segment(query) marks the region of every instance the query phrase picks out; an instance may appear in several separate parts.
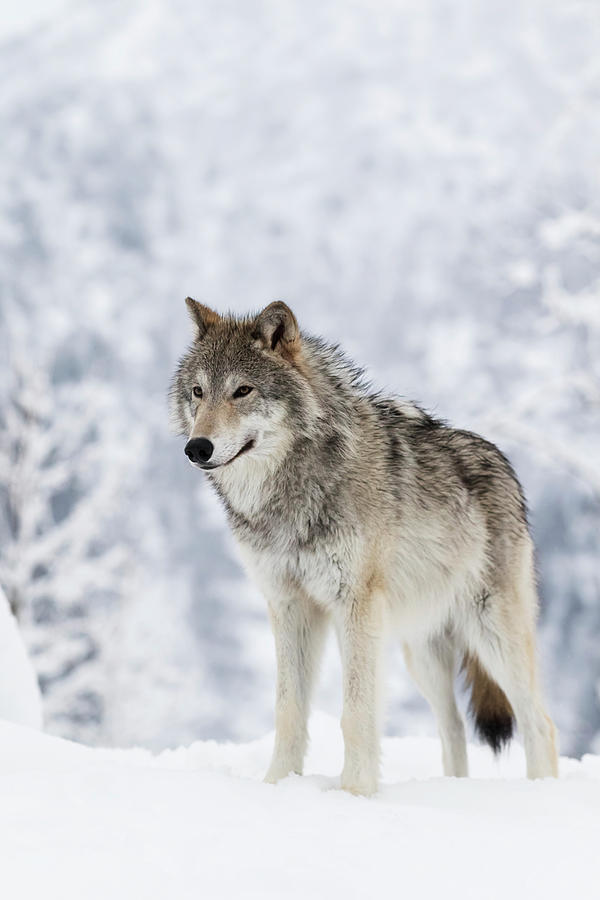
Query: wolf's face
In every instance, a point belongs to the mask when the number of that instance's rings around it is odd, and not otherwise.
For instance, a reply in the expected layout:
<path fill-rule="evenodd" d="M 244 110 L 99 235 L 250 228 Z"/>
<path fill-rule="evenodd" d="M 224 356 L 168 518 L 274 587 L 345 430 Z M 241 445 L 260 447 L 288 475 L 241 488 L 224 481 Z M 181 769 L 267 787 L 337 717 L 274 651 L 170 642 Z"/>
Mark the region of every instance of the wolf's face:
<path fill-rule="evenodd" d="M 179 364 L 171 389 L 171 411 L 176 427 L 189 438 L 184 450 L 192 465 L 208 471 L 235 465 L 243 458 L 280 460 L 293 444 L 294 434 L 290 427 L 290 416 L 293 410 L 295 423 L 303 421 L 302 410 L 306 410 L 306 385 L 297 367 L 301 341 L 295 317 L 286 304 L 274 302 L 255 318 L 239 319 L 220 316 L 188 297 L 186 301 L 195 329 L 194 343 Z"/>

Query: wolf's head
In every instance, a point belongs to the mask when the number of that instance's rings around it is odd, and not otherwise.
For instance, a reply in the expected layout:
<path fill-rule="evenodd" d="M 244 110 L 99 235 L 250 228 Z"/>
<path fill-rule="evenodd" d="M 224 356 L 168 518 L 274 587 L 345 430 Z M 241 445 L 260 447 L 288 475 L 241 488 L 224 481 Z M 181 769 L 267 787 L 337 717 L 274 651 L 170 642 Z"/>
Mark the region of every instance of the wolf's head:
<path fill-rule="evenodd" d="M 310 430 L 318 416 L 313 393 L 302 371 L 302 341 L 294 314 L 283 302 L 273 302 L 256 316 L 244 318 L 222 316 L 188 297 L 186 302 L 194 327 L 194 341 L 180 362 L 171 386 L 171 414 L 176 429 L 188 438 L 184 452 L 194 466 L 207 470 L 235 466 L 240 458 L 280 462 L 291 447 L 295 437 Z"/>

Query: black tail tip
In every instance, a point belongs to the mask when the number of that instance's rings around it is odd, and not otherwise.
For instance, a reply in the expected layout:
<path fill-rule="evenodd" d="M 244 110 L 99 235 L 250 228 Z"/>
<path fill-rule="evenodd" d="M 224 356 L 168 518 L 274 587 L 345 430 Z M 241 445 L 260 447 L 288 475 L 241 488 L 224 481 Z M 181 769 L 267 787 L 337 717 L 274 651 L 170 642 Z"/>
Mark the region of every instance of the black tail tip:
<path fill-rule="evenodd" d="M 506 715 L 487 715 L 489 716 L 477 715 L 475 722 L 476 731 L 480 739 L 489 745 L 495 754 L 499 754 L 503 749 L 512 739 L 514 732 L 514 721 L 512 716 Z"/>

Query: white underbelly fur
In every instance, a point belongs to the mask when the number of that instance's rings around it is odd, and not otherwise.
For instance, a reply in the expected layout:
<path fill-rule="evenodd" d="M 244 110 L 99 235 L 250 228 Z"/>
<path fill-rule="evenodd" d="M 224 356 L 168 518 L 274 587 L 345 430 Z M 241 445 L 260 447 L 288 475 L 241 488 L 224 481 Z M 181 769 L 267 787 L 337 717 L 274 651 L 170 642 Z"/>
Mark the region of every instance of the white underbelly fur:
<path fill-rule="evenodd" d="M 435 555 L 435 545 L 410 545 L 398 540 L 384 567 L 384 577 L 388 627 L 405 639 L 438 632 L 460 612 L 460 608 L 481 589 L 485 559 L 483 548 L 474 546 L 451 564 L 442 549 Z M 285 554 L 274 549 L 257 552 L 241 543 L 240 548 L 243 561 L 249 573 L 273 604 L 289 602 L 290 588 L 296 585 L 318 605 L 334 616 L 342 611 L 343 605 L 351 602 L 353 583 L 359 583 L 353 572 L 360 570 L 355 552 L 360 548 L 344 546 L 344 556 L 326 548 Z"/>

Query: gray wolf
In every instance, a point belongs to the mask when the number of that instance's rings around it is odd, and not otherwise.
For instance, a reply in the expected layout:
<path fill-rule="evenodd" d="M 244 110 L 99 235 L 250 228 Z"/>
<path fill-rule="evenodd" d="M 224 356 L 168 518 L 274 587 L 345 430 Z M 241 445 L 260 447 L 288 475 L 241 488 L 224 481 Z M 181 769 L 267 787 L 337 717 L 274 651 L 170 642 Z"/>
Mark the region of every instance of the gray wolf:
<path fill-rule="evenodd" d="M 514 720 L 523 734 L 529 778 L 558 775 L 555 730 L 541 699 L 535 653 L 536 587 L 524 496 L 510 463 L 494 445 L 473 433 L 448 427 L 413 404 L 371 392 L 360 372 L 336 347 L 300 332 L 294 313 L 282 302 L 272 303 L 257 315 L 241 318 L 222 316 L 188 297 L 186 303 L 194 326 L 193 342 L 177 368 L 171 387 L 171 413 L 177 429 L 187 437 L 185 452 L 193 466 L 205 471 L 223 504 L 247 568 L 265 594 L 275 641 L 277 668 L 275 746 L 265 781 L 275 782 L 304 767 L 310 699 L 328 626 L 335 628 L 342 658 L 344 763 L 340 785 L 352 793 L 370 795 L 378 789 L 383 660 L 386 634 L 396 634 L 402 642 L 408 669 L 437 717 L 446 776 L 468 775 L 464 725 L 455 700 L 454 684 L 458 666 L 464 667 L 476 729 L 496 752 L 512 736 Z"/>

